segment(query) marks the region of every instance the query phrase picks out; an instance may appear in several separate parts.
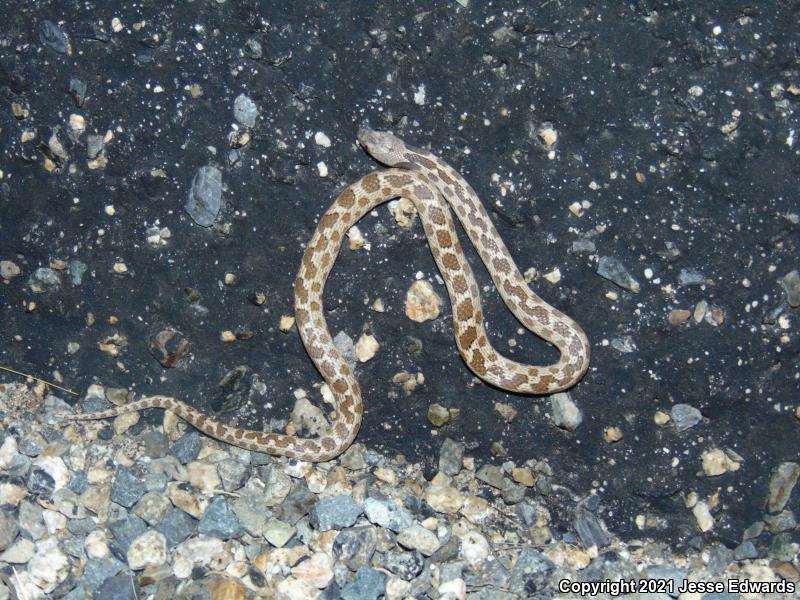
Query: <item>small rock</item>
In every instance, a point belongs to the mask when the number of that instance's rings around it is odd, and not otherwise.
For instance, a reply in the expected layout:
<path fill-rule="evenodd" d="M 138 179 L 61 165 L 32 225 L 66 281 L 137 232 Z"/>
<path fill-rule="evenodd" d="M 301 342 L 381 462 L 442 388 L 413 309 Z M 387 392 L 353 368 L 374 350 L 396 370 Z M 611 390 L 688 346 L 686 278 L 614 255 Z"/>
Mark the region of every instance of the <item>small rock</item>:
<path fill-rule="evenodd" d="M 474 569 L 480 566 L 488 557 L 490 553 L 490 547 L 488 542 L 482 534 L 476 531 L 469 531 L 461 540 L 460 556 Z"/>
<path fill-rule="evenodd" d="M 49 20 L 42 20 L 39 24 L 38 30 L 40 42 L 60 54 L 70 54 L 70 44 L 66 35 L 60 27 L 55 23 Z"/>
<path fill-rule="evenodd" d="M 428 421 L 436 427 L 441 427 L 450 420 L 450 413 L 447 408 L 437 403 L 434 403 L 429 406 L 427 415 Z"/>
<path fill-rule="evenodd" d="M 457 513 L 463 506 L 465 499 L 464 495 L 455 488 L 447 485 L 430 485 L 425 493 L 425 501 L 436 511 L 442 513 Z"/>
<path fill-rule="evenodd" d="M 419 280 L 414 282 L 407 292 L 406 299 L 406 314 L 411 320 L 421 323 L 428 320 L 434 320 L 439 316 L 442 299 L 434 290 L 430 283 L 423 280 Z"/>
<path fill-rule="evenodd" d="M 455 476 L 461 471 L 465 446 L 447 437 L 443 443 L 440 449 L 439 460 L 439 470 L 449 476 Z"/>
<path fill-rule="evenodd" d="M 709 508 L 708 504 L 704 501 L 699 501 L 693 506 L 692 511 L 701 531 L 706 532 L 714 528 L 715 522 Z"/>
<path fill-rule="evenodd" d="M 360 526 L 344 529 L 339 532 L 334 539 L 332 548 L 335 559 L 352 571 L 369 564 L 376 550 L 378 541 L 377 530 L 371 526 Z"/>
<path fill-rule="evenodd" d="M 2 260 L 0 263 L 0 278 L 5 280 L 9 280 L 20 275 L 21 274 L 21 270 L 14 262 L 6 260 Z"/>
<path fill-rule="evenodd" d="M 386 579 L 386 574 L 367 566 L 363 566 L 358 569 L 354 580 L 342 588 L 341 593 L 342 600 L 375 600 L 384 595 Z"/>
<path fill-rule="evenodd" d="M 252 129 L 255 125 L 259 114 L 258 108 L 254 101 L 243 93 L 236 97 L 233 110 L 235 119 L 244 126 Z"/>
<path fill-rule="evenodd" d="M 44 267 L 40 267 L 32 274 L 28 281 L 28 284 L 32 292 L 39 293 L 56 290 L 61 287 L 61 282 L 59 274 L 55 269 Z"/>
<path fill-rule="evenodd" d="M 214 166 L 203 166 L 196 171 L 192 181 L 187 202 L 185 208 L 190 217 L 200 226 L 209 227 L 214 223 L 221 208 L 222 186 L 222 172 Z"/>
<path fill-rule="evenodd" d="M 679 403 L 674 405 L 670 411 L 670 416 L 674 423 L 677 431 L 680 432 L 684 431 L 694 426 L 702 420 L 702 414 L 698 409 L 688 404 Z"/>
<path fill-rule="evenodd" d="M 559 427 L 570 431 L 574 431 L 582 423 L 583 417 L 581 412 L 568 393 L 561 392 L 551 395 L 551 406 L 554 423 Z"/>
<path fill-rule="evenodd" d="M 620 287 L 635 293 L 640 292 L 640 285 L 628 272 L 619 260 L 613 257 L 604 256 L 599 259 L 597 272 L 600 276 L 614 283 Z"/>
<path fill-rule="evenodd" d="M 27 564 L 27 570 L 31 581 L 43 591 L 48 594 L 54 591 L 58 585 L 68 577 L 70 572 L 70 563 L 68 557 L 59 549 L 56 537 L 50 537 L 38 543 L 35 554 Z"/>
<path fill-rule="evenodd" d="M 130 468 L 121 465 L 117 470 L 111 488 L 111 500 L 127 508 L 131 508 L 147 492 L 147 488 L 143 480 L 138 477 Z"/>
<path fill-rule="evenodd" d="M 487 465 L 482 466 L 475 475 L 476 479 L 484 482 L 495 488 L 501 490 L 505 489 L 509 486 L 510 482 L 505 476 L 502 468 L 494 465 Z"/>
<path fill-rule="evenodd" d="M 243 532 L 235 512 L 231 508 L 225 498 L 217 496 L 210 504 L 200 520 L 198 527 L 198 532 L 210 536 L 217 537 L 224 540 L 239 537 Z"/>
<path fill-rule="evenodd" d="M 277 519 L 272 518 L 267 520 L 263 527 L 263 536 L 271 545 L 281 549 L 296 533 L 296 528 L 284 522 Z"/>
<path fill-rule="evenodd" d="M 291 569 L 292 575 L 296 578 L 303 581 L 312 586 L 319 589 L 323 589 L 327 587 L 334 575 L 332 558 L 326 552 L 315 552 L 310 558 L 299 563 Z"/>
<path fill-rule="evenodd" d="M 784 276 L 781 280 L 781 284 L 786 294 L 787 301 L 792 308 L 797 308 L 800 304 L 800 272 L 797 270 L 793 270 Z"/>
<path fill-rule="evenodd" d="M 364 500 L 364 511 L 369 521 L 379 526 L 395 532 L 398 532 L 411 526 L 413 522 L 411 514 L 404 508 L 397 505 L 394 501 L 383 497 L 379 498 L 371 497 Z"/>
<path fill-rule="evenodd" d="M 363 511 L 361 507 L 349 496 L 341 495 L 332 497 L 323 498 L 314 506 L 310 512 L 310 522 L 313 527 L 320 531 L 327 531 L 333 529 L 341 529 L 352 526 Z"/>
<path fill-rule="evenodd" d="M 408 549 L 417 550 L 425 556 L 429 556 L 438 550 L 441 545 L 436 535 L 431 531 L 416 523 L 410 527 L 400 532 L 397 537 L 397 543 Z"/>
<path fill-rule="evenodd" d="M 769 492 L 767 500 L 767 508 L 770 513 L 777 513 L 784 509 L 800 476 L 800 464 L 791 462 L 784 462 L 777 467 L 773 472 L 769 482 Z"/>
<path fill-rule="evenodd" d="M 424 560 L 422 554 L 416 551 L 389 551 L 384 554 L 382 566 L 391 572 L 404 580 L 409 581 L 418 576 L 422 571 L 424 567 Z"/>
<path fill-rule="evenodd" d="M 704 285 L 706 282 L 706 278 L 703 273 L 693 269 L 687 269 L 685 268 L 680 271 L 678 279 L 679 285 L 684 286 Z"/>
<path fill-rule="evenodd" d="M 140 570 L 149 566 L 157 566 L 166 563 L 167 557 L 167 547 L 164 535 L 154 530 L 150 530 L 133 540 L 127 552 L 127 562 L 129 567 L 133 570 Z"/>

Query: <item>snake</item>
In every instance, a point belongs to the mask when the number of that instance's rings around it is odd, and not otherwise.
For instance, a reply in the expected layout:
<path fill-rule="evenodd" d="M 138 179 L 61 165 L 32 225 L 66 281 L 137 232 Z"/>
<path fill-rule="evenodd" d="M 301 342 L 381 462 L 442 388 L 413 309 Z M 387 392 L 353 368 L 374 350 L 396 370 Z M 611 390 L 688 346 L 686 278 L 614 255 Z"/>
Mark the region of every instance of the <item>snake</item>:
<path fill-rule="evenodd" d="M 304 252 L 294 284 L 295 322 L 305 349 L 332 393 L 334 409 L 328 429 L 317 437 L 305 437 L 233 427 L 180 400 L 164 395 L 150 396 L 106 410 L 65 415 L 69 421 L 103 419 L 154 407 L 169 410 L 208 436 L 248 450 L 312 462 L 332 461 L 353 443 L 360 428 L 364 410 L 360 386 L 352 369 L 334 343 L 323 312 L 323 290 L 348 230 L 366 214 L 386 201 L 403 197 L 414 203 L 431 251 L 449 293 L 457 350 L 471 372 L 492 386 L 518 394 L 545 395 L 571 388 L 586 374 L 592 350 L 585 332 L 573 319 L 553 307 L 531 290 L 473 188 L 454 168 L 430 152 L 407 144 L 390 132 L 361 128 L 357 138 L 363 149 L 387 169 L 371 172 L 343 190 L 319 221 Z M 459 241 L 452 214 L 456 216 L 489 273 L 504 303 L 525 328 L 557 348 L 560 354 L 557 362 L 544 366 L 521 364 L 501 355 L 492 346 L 486 334 L 479 287 Z"/>

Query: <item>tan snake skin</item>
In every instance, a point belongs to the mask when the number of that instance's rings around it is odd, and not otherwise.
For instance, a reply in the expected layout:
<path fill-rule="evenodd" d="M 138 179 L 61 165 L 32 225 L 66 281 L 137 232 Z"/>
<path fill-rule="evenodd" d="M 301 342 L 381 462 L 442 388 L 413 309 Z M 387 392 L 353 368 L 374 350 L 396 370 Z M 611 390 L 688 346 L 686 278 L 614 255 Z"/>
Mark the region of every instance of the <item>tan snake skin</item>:
<path fill-rule="evenodd" d="M 358 381 L 332 340 L 323 312 L 323 289 L 348 229 L 377 205 L 399 196 L 409 199 L 417 209 L 433 255 L 446 284 L 451 299 L 457 347 L 468 367 L 486 382 L 509 391 L 527 394 L 548 394 L 573 386 L 586 372 L 590 358 L 590 345 L 582 329 L 570 318 L 546 303 L 528 287 L 473 189 L 452 167 L 428 152 L 408 146 L 391 133 L 359 130 L 359 142 L 376 160 L 392 168 L 367 175 L 343 191 L 321 219 L 307 247 L 294 285 L 296 322 L 306 350 L 333 393 L 336 410 L 328 434 L 313 439 L 234 428 L 172 397 L 152 396 L 110 410 L 66 416 L 70 420 L 101 419 L 153 407 L 168 409 L 207 435 L 244 449 L 318 462 L 332 459 L 351 446 L 362 422 L 363 404 Z M 560 360 L 549 366 L 533 366 L 514 362 L 495 352 L 486 336 L 478 286 L 460 245 L 447 202 L 451 206 L 487 268 L 504 302 L 525 327 L 560 350 Z"/>

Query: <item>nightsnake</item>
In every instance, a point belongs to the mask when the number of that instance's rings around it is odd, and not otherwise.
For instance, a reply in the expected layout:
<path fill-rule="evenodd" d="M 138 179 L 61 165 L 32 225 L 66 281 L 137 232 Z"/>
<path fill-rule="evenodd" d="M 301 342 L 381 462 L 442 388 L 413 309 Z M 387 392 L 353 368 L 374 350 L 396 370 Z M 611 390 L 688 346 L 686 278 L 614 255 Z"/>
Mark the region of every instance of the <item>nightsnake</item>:
<path fill-rule="evenodd" d="M 390 133 L 361 129 L 357 138 L 367 152 L 390 169 L 371 173 L 345 189 L 321 219 L 308 244 L 294 285 L 296 322 L 304 346 L 333 394 L 335 411 L 327 433 L 312 439 L 231 427 L 181 401 L 168 396 L 152 396 L 104 411 L 65 416 L 71 420 L 103 419 L 152 407 L 168 409 L 211 437 L 250 450 L 316 462 L 330 460 L 345 451 L 355 439 L 362 420 L 363 402 L 356 376 L 334 344 L 323 311 L 323 289 L 348 230 L 368 212 L 388 200 L 401 197 L 410 200 L 417 209 L 432 252 L 450 295 L 458 351 L 469 368 L 480 378 L 501 389 L 524 394 L 550 394 L 570 387 L 582 378 L 588 367 L 591 351 L 585 332 L 569 317 L 547 304 L 528 287 L 474 190 L 457 171 L 433 154 L 411 147 Z M 519 321 L 529 330 L 554 345 L 561 352 L 558 362 L 548 366 L 535 366 L 514 362 L 495 352 L 486 336 L 478 286 L 460 245 L 448 204 L 454 211 L 489 272 L 503 300 Z"/>

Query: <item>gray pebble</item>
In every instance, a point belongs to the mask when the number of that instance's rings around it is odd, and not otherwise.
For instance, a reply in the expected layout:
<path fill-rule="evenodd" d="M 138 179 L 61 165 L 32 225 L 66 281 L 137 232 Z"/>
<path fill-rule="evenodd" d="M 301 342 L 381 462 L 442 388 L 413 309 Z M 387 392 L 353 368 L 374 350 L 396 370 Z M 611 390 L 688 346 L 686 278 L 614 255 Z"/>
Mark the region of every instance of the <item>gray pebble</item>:
<path fill-rule="evenodd" d="M 146 523 L 136 515 L 132 515 L 109 523 L 107 527 L 112 537 L 109 541 L 108 545 L 115 557 L 127 564 L 127 553 L 131 543 L 139 536 L 146 532 L 148 528 Z"/>
<path fill-rule="evenodd" d="M 455 441 L 450 438 L 446 438 L 443 443 L 440 449 L 439 460 L 439 470 L 445 474 L 451 476 L 455 476 L 461 471 L 463 462 L 463 457 L 465 449 L 464 445 Z"/>
<path fill-rule="evenodd" d="M 45 495 L 43 496 L 48 496 L 52 494 L 55 488 L 55 481 L 52 476 L 45 471 L 41 467 L 34 466 L 30 471 L 26 482 L 26 486 L 29 492 L 36 496 Z"/>
<path fill-rule="evenodd" d="M 369 521 L 379 526 L 390 530 L 394 532 L 398 532 L 411 526 L 413 522 L 413 516 L 404 508 L 397 505 L 394 501 L 382 496 L 376 496 L 365 499 L 364 506 L 364 511 Z"/>
<path fill-rule="evenodd" d="M 40 267 L 32 274 L 28 281 L 28 284 L 32 292 L 39 293 L 58 289 L 61 284 L 60 277 L 57 271 L 48 267 Z"/>
<path fill-rule="evenodd" d="M 190 536 L 195 534 L 197 530 L 197 520 L 178 508 L 172 508 L 153 529 L 163 534 L 166 540 L 168 549 L 170 549 L 187 539 Z"/>
<path fill-rule="evenodd" d="M 235 99 L 233 112 L 235 118 L 238 122 L 246 127 L 250 128 L 254 128 L 259 112 L 257 106 L 253 100 L 246 95 L 242 93 Z"/>
<path fill-rule="evenodd" d="M 106 579 L 97 591 L 94 597 L 106 600 L 137 600 L 138 596 L 136 590 L 135 578 L 133 581 L 129 575 L 122 574 Z"/>
<path fill-rule="evenodd" d="M 355 523 L 357 519 L 363 512 L 362 507 L 358 505 L 352 497 L 344 495 L 323 498 L 310 510 L 310 522 L 313 527 L 320 531 L 325 531 L 333 529 L 341 529 L 349 527 Z"/>
<path fill-rule="evenodd" d="M 534 549 L 523 549 L 520 553 L 510 572 L 510 585 L 512 590 L 521 594 L 526 593 L 531 594 L 542 589 L 546 586 L 550 573 L 554 570 L 555 566 L 544 554 Z"/>
<path fill-rule="evenodd" d="M 73 286 L 78 286 L 82 284 L 82 279 L 84 274 L 88 268 L 86 264 L 81 261 L 76 259 L 69 260 L 69 271 L 71 282 Z"/>
<path fill-rule="evenodd" d="M 280 505 L 281 519 L 295 526 L 301 518 L 307 515 L 316 502 L 316 497 L 308 488 L 307 484 L 302 480 L 298 480 L 294 484 L 289 494 Z"/>
<path fill-rule="evenodd" d="M 341 591 L 341 598 L 344 600 L 376 600 L 383 595 L 385 590 L 386 576 L 385 574 L 367 566 L 363 566 L 358 569 L 355 579 L 344 587 Z"/>
<path fill-rule="evenodd" d="M 702 414 L 698 409 L 688 404 L 680 403 L 673 406 L 670 411 L 670 416 L 674 423 L 677 431 L 680 432 L 684 431 L 694 426 L 702 420 Z"/>
<path fill-rule="evenodd" d="M 579 408 L 574 402 L 568 393 L 560 392 L 550 396 L 550 400 L 553 419 L 556 426 L 569 431 L 574 431 L 582 423 L 583 417 L 582 413 Z"/>
<path fill-rule="evenodd" d="M 422 570 L 424 566 L 424 557 L 418 551 L 388 551 L 381 558 L 380 565 L 399 577 L 407 581 L 414 579 Z M 445 578 L 445 573 L 441 573 L 441 581 L 447 581 L 455 577 Z M 462 575 L 459 570 L 459 577 Z"/>
<path fill-rule="evenodd" d="M 794 270 L 785 275 L 781 280 L 781 284 L 786 294 L 788 304 L 793 308 L 800 306 L 800 274 L 798 270 Z"/>
<path fill-rule="evenodd" d="M 242 528 L 236 514 L 230 506 L 225 498 L 217 495 L 208 507 L 200 520 L 198 527 L 198 532 L 207 535 L 225 540 L 241 536 L 243 532 Z"/>
<path fill-rule="evenodd" d="M 684 268 L 679 272 L 678 281 L 679 285 L 683 286 L 704 285 L 706 281 L 705 275 L 697 270 Z"/>
<path fill-rule="evenodd" d="M 579 253 L 592 253 L 596 252 L 596 244 L 591 240 L 582 238 L 572 242 L 572 247 L 571 245 L 572 252 Z"/>
<path fill-rule="evenodd" d="M 681 589 L 683 581 L 687 577 L 687 572 L 668 565 L 660 565 L 648 567 L 646 573 L 648 579 L 671 580 L 672 582 L 672 597 L 678 597 L 678 590 Z"/>
<path fill-rule="evenodd" d="M 66 35 L 57 24 L 49 20 L 42 20 L 39 24 L 39 39 L 41 43 L 49 47 L 60 54 L 66 54 L 69 50 L 69 42 Z"/>
<path fill-rule="evenodd" d="M 77 77 L 71 77 L 69 85 L 69 91 L 75 102 L 77 107 L 82 107 L 86 99 L 87 89 L 87 84 Z"/>
<path fill-rule="evenodd" d="M 221 209 L 222 185 L 222 172 L 214 166 L 203 166 L 197 170 L 192 181 L 187 202 L 185 208 L 190 217 L 200 226 L 209 227 L 213 224 Z"/>
<path fill-rule="evenodd" d="M 635 293 L 640 292 L 640 285 L 628 272 L 621 262 L 616 258 L 608 256 L 604 256 L 600 258 L 597 269 L 597 273 L 602 277 L 614 283 L 620 287 Z"/>
<path fill-rule="evenodd" d="M 20 530 L 26 533 L 28 537 L 34 541 L 41 539 L 47 533 L 43 518 L 43 508 L 37 504 L 35 504 L 26 499 L 20 503 L 18 511 L 18 523 Z"/>
<path fill-rule="evenodd" d="M 576 511 L 576 516 L 574 525 L 577 533 L 584 547 L 588 548 L 595 545 L 598 549 L 605 547 L 610 541 L 598 519 L 593 513 L 583 507 L 579 506 Z"/>
<path fill-rule="evenodd" d="M 759 557 L 759 553 L 755 545 L 750 541 L 745 541 L 734 549 L 734 558 L 738 561 L 751 559 L 755 559 Z"/>
<path fill-rule="evenodd" d="M 171 446 L 170 452 L 184 465 L 195 460 L 199 454 L 201 447 L 201 437 L 197 430 L 192 429 L 186 433 Z"/>
<path fill-rule="evenodd" d="M 505 476 L 502 468 L 494 465 L 487 465 L 480 467 L 475 476 L 475 478 L 495 488 L 502 490 L 508 486 L 510 482 Z"/>
<path fill-rule="evenodd" d="M 86 589 L 95 592 L 99 589 L 106 580 L 115 575 L 128 572 L 127 565 L 111 556 L 100 559 L 89 559 L 86 561 L 81 580 Z"/>
<path fill-rule="evenodd" d="M 240 489 L 246 482 L 249 477 L 251 470 L 250 465 L 235 459 L 225 459 L 217 463 L 217 471 L 222 483 L 223 489 L 230 492 Z"/>
<path fill-rule="evenodd" d="M 19 532 L 19 526 L 17 522 L 7 510 L 0 509 L 0 551 L 3 551 L 13 543 Z"/>
<path fill-rule="evenodd" d="M 777 467 L 772 474 L 769 483 L 769 493 L 767 501 L 767 508 L 770 513 L 777 513 L 784 509 L 800 476 L 800 464 L 792 462 L 784 462 Z"/>
<path fill-rule="evenodd" d="M 360 526 L 341 530 L 337 535 L 333 544 L 333 553 L 335 558 L 353 571 L 369 563 L 377 547 L 377 536 L 375 528 L 371 526 Z"/>
<path fill-rule="evenodd" d="M 111 488 L 111 500 L 126 508 L 131 508 L 147 491 L 147 487 L 142 479 L 141 479 L 129 468 L 121 465 L 117 470 Z"/>

